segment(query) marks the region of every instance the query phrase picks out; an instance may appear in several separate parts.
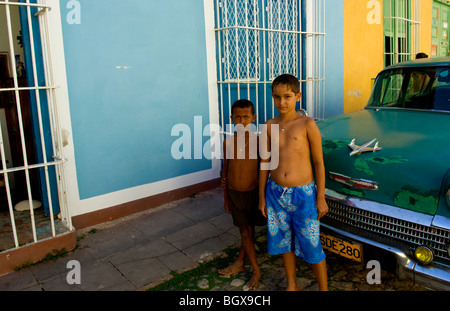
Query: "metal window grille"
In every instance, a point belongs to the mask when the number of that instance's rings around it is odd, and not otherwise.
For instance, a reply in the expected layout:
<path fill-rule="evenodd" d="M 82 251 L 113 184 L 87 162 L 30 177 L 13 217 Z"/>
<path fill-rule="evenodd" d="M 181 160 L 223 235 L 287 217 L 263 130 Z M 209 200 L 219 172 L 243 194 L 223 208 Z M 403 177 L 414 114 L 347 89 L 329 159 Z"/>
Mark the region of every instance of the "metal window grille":
<path fill-rule="evenodd" d="M 392 65 L 415 58 L 415 55 L 419 52 L 420 40 L 420 0 L 384 0 L 383 6 L 384 8 L 384 30 L 385 46 L 384 50 L 385 66 L 389 66 Z"/>
<path fill-rule="evenodd" d="M 324 118 L 324 102 L 325 64 L 324 60 L 325 38 L 325 0 L 216 0 L 215 7 L 216 17 L 216 38 L 217 42 L 219 98 L 220 102 L 221 125 L 224 129 L 230 122 L 231 107 L 234 101 L 245 98 L 251 100 L 255 104 L 258 125 L 277 115 L 271 96 L 271 82 L 280 74 L 288 73 L 297 77 L 301 83 L 302 97 L 301 108 L 306 109 L 309 115 L 317 119 Z"/>
<path fill-rule="evenodd" d="M 299 54 L 298 47 L 298 36 L 297 36 L 299 24 L 298 18 L 299 16 L 297 1 L 285 1 L 269 0 L 267 10 L 268 14 L 268 29 L 277 30 L 268 32 L 269 50 L 269 57 L 268 61 L 269 71 L 269 79 L 271 80 L 275 79 L 278 75 L 285 73 L 290 73 L 298 77 L 298 58 Z"/>
<path fill-rule="evenodd" d="M 19 248 L 22 244 L 35 243 L 62 234 L 73 229 L 65 196 L 64 157 L 62 151 L 62 138 L 57 116 L 57 107 L 54 94 L 56 87 L 53 80 L 52 71 L 52 63 L 49 40 L 47 13 L 52 8 L 47 5 L 45 0 L 32 2 L 28 0 L 16 1 L 0 0 L 0 7 L 5 13 L 5 20 L 0 20 L 2 29 L 6 29 L 8 39 L 10 75 L 8 79 L 10 85 L 1 85 L 0 90 L 1 99 L 9 98 L 16 108 L 13 112 L 17 117 L 17 124 L 19 135 L 20 155 L 12 155 L 13 163 L 7 163 L 6 154 L 7 150 L 5 142 L 8 138 L 9 131 L 3 133 L 0 126 L 0 148 L 1 162 L 0 175 L 3 179 L 10 219 L 11 230 L 13 241 L 11 248 Z M 14 181 L 19 176 L 25 176 L 22 192 L 26 193 L 27 199 L 23 202 L 28 202 L 29 218 L 31 225 L 32 241 L 20 240 L 23 235 L 19 232 L 16 222 L 19 212 L 15 211 L 14 206 L 17 201 Z M 31 60 L 26 69 L 27 73 L 27 80 L 26 85 L 19 81 L 19 73 L 16 69 L 19 64 L 14 56 L 19 53 L 15 40 L 17 35 L 17 21 L 12 21 L 12 12 L 17 17 L 19 9 L 26 18 L 22 19 L 21 30 L 29 33 L 26 39 L 27 52 Z M 42 191 L 41 196 L 48 206 L 49 217 L 44 217 L 44 224 L 39 216 L 38 224 L 33 206 L 34 189 L 39 186 Z M 25 132 L 26 123 L 24 112 L 26 104 L 31 106 L 33 101 L 37 120 L 34 124 L 34 137 Z M 35 149 L 35 159 L 29 159 L 31 149 Z M 35 184 L 37 179 L 30 178 L 34 174 L 39 176 L 39 185 Z M 23 99 L 23 94 L 28 94 L 29 102 Z M 59 206 L 59 215 L 54 214 Z M 57 202 L 55 202 L 55 192 L 57 192 Z M 56 190 L 52 183 L 57 185 Z"/>
<path fill-rule="evenodd" d="M 241 1 L 225 0 L 222 4 L 222 12 L 221 19 L 223 22 L 223 50 L 224 56 L 223 60 L 224 68 L 224 80 L 230 82 L 253 81 L 258 81 L 260 77 L 259 62 L 259 31 L 255 30 L 259 27 L 259 17 L 258 0 Z"/>

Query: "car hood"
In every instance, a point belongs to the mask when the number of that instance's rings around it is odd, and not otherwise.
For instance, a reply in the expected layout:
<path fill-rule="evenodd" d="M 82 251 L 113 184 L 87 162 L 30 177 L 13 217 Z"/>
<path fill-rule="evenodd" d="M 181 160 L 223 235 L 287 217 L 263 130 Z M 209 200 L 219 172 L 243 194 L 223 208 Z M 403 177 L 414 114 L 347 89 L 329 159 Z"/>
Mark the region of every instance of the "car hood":
<path fill-rule="evenodd" d="M 326 187 L 343 194 L 390 205 L 431 215 L 436 214 L 442 182 L 447 171 L 450 167 L 450 144 L 449 140 L 450 126 L 450 114 L 420 111 L 415 111 L 388 109 L 365 109 L 317 122 L 322 135 L 325 167 L 327 172 Z M 354 188 L 330 179 L 330 171 L 354 178 L 378 182 L 378 190 L 367 190 Z M 382 150 L 358 154 L 350 156 L 352 149 L 348 146 L 353 139 L 360 146 L 376 138 Z"/>

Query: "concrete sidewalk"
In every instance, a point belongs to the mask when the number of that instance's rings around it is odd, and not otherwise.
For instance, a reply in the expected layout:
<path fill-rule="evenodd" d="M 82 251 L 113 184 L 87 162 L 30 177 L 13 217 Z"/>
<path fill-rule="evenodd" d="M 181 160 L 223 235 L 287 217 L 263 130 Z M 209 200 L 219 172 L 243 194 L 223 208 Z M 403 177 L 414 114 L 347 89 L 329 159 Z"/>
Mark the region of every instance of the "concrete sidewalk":
<path fill-rule="evenodd" d="M 223 191 L 218 188 L 150 210 L 115 221 L 78 231 L 79 241 L 77 249 L 62 257 L 25 268 L 19 271 L 0 277 L 0 291 L 93 291 L 112 290 L 129 291 L 144 290 L 171 277 L 171 271 L 182 272 L 194 268 L 202 261 L 219 256 L 224 249 L 240 242 L 238 229 L 233 226 L 231 216 L 226 213 L 223 207 Z M 73 260 L 79 262 L 81 284 L 70 285 L 66 279 L 75 279 L 76 268 L 67 264 Z"/>

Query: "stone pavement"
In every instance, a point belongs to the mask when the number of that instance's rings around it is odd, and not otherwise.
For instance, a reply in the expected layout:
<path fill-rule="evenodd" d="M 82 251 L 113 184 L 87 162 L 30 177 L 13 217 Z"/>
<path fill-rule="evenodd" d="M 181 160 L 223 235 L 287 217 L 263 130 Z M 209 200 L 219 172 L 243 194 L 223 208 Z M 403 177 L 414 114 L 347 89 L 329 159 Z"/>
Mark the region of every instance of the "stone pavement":
<path fill-rule="evenodd" d="M 222 250 L 239 242 L 239 232 L 233 225 L 230 217 L 223 208 L 223 191 L 218 188 L 150 210 L 112 222 L 85 229 L 78 232 L 79 239 L 78 246 L 73 252 L 49 261 L 34 265 L 0 277 L 0 291 L 15 291 L 19 290 L 34 291 L 70 291 L 74 290 L 89 291 L 113 290 L 128 291 L 144 290 L 171 277 L 172 270 L 179 273 L 194 268 L 201 262 L 221 254 Z M 67 266 L 73 259 L 80 263 L 81 284 L 70 285 L 67 281 L 68 276 L 75 280 L 75 266 Z"/>
<path fill-rule="evenodd" d="M 231 216 L 226 213 L 223 207 L 223 191 L 219 188 L 115 221 L 79 231 L 78 247 L 73 251 L 48 261 L 0 277 L 0 291 L 135 291 L 151 289 L 177 291 L 189 290 L 228 291 L 247 291 L 245 282 L 252 276 L 250 269 L 231 277 L 220 277 L 216 270 L 233 262 L 239 249 L 240 241 L 238 229 L 233 226 Z M 368 285 L 366 279 L 367 271 L 364 266 L 328 253 L 327 260 L 330 291 L 408 291 L 425 289 L 414 285 L 411 281 L 401 281 L 393 274 L 383 271 L 381 285 Z M 266 253 L 265 227 L 257 227 L 257 235 L 256 242 L 258 259 L 262 272 L 259 291 L 282 291 L 285 287 L 285 280 L 283 264 L 281 256 L 272 256 Z M 298 260 L 298 281 L 300 289 L 306 291 L 317 291 L 317 285 L 310 265 Z M 68 284 L 75 280 L 80 275 L 80 284 Z M 187 277 L 178 277 L 184 272 L 190 273 Z M 79 270 L 71 263 L 79 263 Z"/>

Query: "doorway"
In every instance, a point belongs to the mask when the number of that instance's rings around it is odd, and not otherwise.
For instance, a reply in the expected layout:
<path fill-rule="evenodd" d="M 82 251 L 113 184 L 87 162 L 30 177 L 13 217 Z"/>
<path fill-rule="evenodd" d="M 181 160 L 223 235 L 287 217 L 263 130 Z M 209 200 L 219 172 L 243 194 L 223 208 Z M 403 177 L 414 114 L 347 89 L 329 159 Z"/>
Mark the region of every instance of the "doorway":
<path fill-rule="evenodd" d="M 449 44 L 450 44 L 449 32 L 450 10 L 450 5 L 442 2 L 433 1 L 432 16 L 432 39 L 431 56 L 436 57 L 443 57 L 450 56 Z"/>
<path fill-rule="evenodd" d="M 7 31 L 2 32 L 0 36 L 0 108 L 1 140 L 4 146 L 4 153 L 5 159 L 1 161 L 1 170 L 16 168 L 36 164 L 36 148 L 33 137 L 30 92 L 26 90 L 15 91 L 14 73 L 16 76 L 18 87 L 23 88 L 28 88 L 23 45 L 23 36 L 21 31 L 19 7 L 10 7 L 9 18 L 3 7 L 0 7 L 0 24 L 3 29 L 8 29 L 7 23 L 10 19 L 10 28 L 13 35 L 13 49 L 11 49 Z M 28 178 L 24 171 L 15 170 L 7 173 L 8 178 L 10 198 L 14 207 L 20 202 L 28 199 L 27 179 L 29 178 L 31 196 L 36 200 L 42 200 L 38 184 L 38 170 L 29 170 Z M 5 177 L 0 175 L 0 211 L 8 210 L 8 197 Z M 14 62 L 17 67 L 12 67 Z M 10 54 L 14 50 L 14 55 Z M 6 163 L 6 168 L 2 165 Z"/>
<path fill-rule="evenodd" d="M 415 58 L 415 56 L 418 52 L 419 48 L 420 34 L 420 1 L 416 0 L 383 0 L 383 14 L 384 20 L 383 24 L 384 44 L 384 65 L 386 67 Z"/>
<path fill-rule="evenodd" d="M 7 240 L 6 245 L 0 244 L 0 250 L 11 248 L 53 237 L 72 229 L 71 221 L 65 198 L 63 166 L 65 161 L 62 152 L 62 138 L 56 111 L 55 88 L 52 72 L 48 18 L 49 5 L 33 0 L 0 0 L 0 27 L 5 30 L 0 33 L 0 185 L 0 215 L 8 215 L 0 219 L 0 242 Z M 4 239 L 3 235 L 7 235 L 13 240 Z"/>

